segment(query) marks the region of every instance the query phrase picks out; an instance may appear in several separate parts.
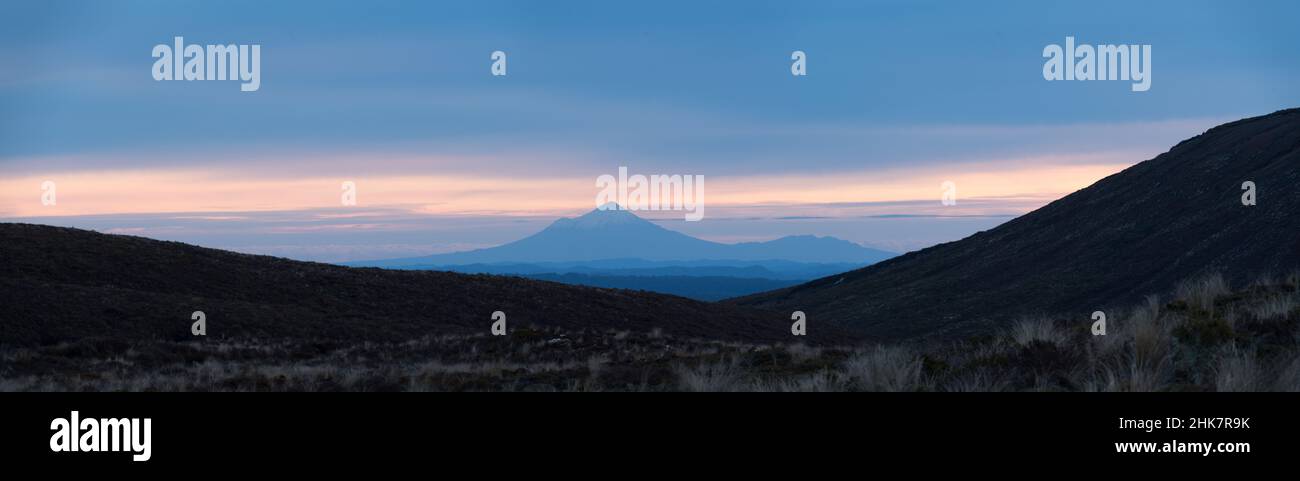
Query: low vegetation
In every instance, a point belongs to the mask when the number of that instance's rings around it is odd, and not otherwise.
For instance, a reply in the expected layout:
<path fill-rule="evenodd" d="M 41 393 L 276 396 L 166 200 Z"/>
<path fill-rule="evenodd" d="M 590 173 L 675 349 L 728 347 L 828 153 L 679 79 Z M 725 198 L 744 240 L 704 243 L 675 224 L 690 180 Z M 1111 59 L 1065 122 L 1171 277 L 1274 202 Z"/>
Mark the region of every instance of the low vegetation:
<path fill-rule="evenodd" d="M 223 340 L 130 342 L 112 339 L 88 339 L 45 346 L 0 349 L 0 390 L 146 391 L 936 391 L 1300 391 L 1300 274 L 1277 280 L 1265 279 L 1234 291 L 1219 275 L 1186 281 L 1169 301 L 1152 297 L 1125 312 L 1108 312 L 1107 335 L 1093 336 L 1089 318 L 1024 319 L 1002 333 L 954 342 L 834 347 L 800 344 L 762 344 L 677 337 L 660 331 L 516 329 L 506 336 L 462 335 L 420 338 L 404 342 L 350 342 L 334 340 L 265 343 Z"/>

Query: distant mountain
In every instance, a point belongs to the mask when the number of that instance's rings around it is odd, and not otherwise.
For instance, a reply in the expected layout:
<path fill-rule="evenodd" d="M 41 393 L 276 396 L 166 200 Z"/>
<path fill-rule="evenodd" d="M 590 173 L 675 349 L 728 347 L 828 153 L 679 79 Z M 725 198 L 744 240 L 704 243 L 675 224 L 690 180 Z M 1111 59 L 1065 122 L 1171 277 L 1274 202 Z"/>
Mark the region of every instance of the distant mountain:
<path fill-rule="evenodd" d="M 1084 319 L 1093 311 L 1132 303 L 1144 295 L 1170 292 L 1178 281 L 1217 270 L 1239 285 L 1262 275 L 1281 275 L 1300 267 L 1300 108 L 1224 124 L 1176 145 L 1170 151 L 1133 166 L 1041 208 L 988 231 L 897 257 L 862 269 L 788 288 L 734 300 L 740 305 L 805 311 L 809 320 L 837 325 L 879 338 L 901 338 L 986 333 L 1026 313 L 1075 314 Z M 1257 205 L 1243 206 L 1243 182 L 1256 185 Z"/>
<path fill-rule="evenodd" d="M 892 257 L 893 253 L 873 249 L 833 237 L 789 236 L 770 241 L 729 244 L 707 241 L 664 228 L 622 209 L 598 209 L 579 217 L 559 219 L 543 230 L 526 238 L 496 247 L 470 251 L 411 258 L 356 262 L 345 265 L 382 267 L 445 266 L 473 264 L 587 262 L 617 259 L 637 259 L 651 261 L 688 261 L 713 260 L 742 261 L 789 261 L 803 263 L 847 263 L 864 265 Z"/>
<path fill-rule="evenodd" d="M 190 340 L 191 313 L 203 310 L 211 338 L 256 338 L 260 343 L 289 338 L 307 343 L 320 342 L 398 341 L 447 334 L 488 333 L 493 311 L 504 311 L 511 331 L 535 325 L 574 329 L 657 331 L 691 337 L 770 341 L 790 341 L 790 314 L 701 302 L 668 295 L 577 286 L 514 277 L 348 267 L 234 253 L 173 242 L 40 225 L 0 223 L 0 322 L 0 347 L 45 344 L 92 338 L 129 343 L 151 340 Z M 808 342 L 843 341 L 853 338 L 831 328 L 810 330 Z M 69 357 L 94 354 L 69 351 Z"/>

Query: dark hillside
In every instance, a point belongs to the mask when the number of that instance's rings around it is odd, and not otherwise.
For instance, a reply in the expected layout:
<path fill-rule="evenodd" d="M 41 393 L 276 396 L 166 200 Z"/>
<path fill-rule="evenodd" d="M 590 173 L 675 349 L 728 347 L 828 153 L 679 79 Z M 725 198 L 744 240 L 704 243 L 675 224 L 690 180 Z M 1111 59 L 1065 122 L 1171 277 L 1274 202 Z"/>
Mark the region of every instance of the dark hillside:
<path fill-rule="evenodd" d="M 447 334 L 485 333 L 490 329 L 492 311 L 504 311 L 511 330 L 532 325 L 577 330 L 583 329 L 658 330 L 675 335 L 756 341 L 790 340 L 788 313 L 706 303 L 673 296 L 623 290 L 583 287 L 514 277 L 345 267 L 247 255 L 177 243 L 74 229 L 25 224 L 0 224 L 0 345 L 43 344 L 85 338 L 182 340 L 190 338 L 191 312 L 206 313 L 209 338 L 314 339 L 391 341 Z M 825 329 L 812 329 L 809 341 L 848 339 Z"/>
<path fill-rule="evenodd" d="M 1223 273 L 1234 285 L 1264 275 L 1281 275 L 1300 266 L 1300 108 L 1220 125 L 1159 155 L 989 231 L 905 255 L 858 270 L 783 289 L 736 299 L 735 304 L 784 310 L 804 309 L 810 318 L 828 322 L 876 337 L 908 338 L 934 335 L 948 337 L 987 332 L 1024 314 L 1084 314 L 1110 307 L 1132 304 L 1147 294 L 1168 293 L 1178 282 L 1210 271 Z M 1241 200 L 1245 180 L 1257 185 L 1258 206 L 1243 206 Z"/>

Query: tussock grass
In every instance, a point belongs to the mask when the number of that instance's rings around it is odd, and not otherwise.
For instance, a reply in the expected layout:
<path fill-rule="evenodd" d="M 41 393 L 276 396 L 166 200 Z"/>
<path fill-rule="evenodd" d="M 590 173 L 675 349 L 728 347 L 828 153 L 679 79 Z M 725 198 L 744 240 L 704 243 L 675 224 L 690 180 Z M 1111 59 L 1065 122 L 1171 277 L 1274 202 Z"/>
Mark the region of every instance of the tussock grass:
<path fill-rule="evenodd" d="M 756 380 L 749 385 L 746 390 L 754 392 L 828 392 L 843 391 L 841 374 L 827 370 L 823 370 L 814 374 L 789 378 L 761 380 Z"/>
<path fill-rule="evenodd" d="M 1278 374 L 1272 386 L 1272 391 L 1285 392 L 1300 392 L 1300 356 L 1296 356 L 1287 361 L 1280 362 L 1277 370 Z"/>
<path fill-rule="evenodd" d="M 1065 342 L 1067 337 L 1064 331 L 1058 328 L 1051 319 L 1045 318 L 1041 319 L 1030 319 L 1022 320 L 1013 327 L 1009 335 L 1019 346 L 1027 346 L 1035 342 L 1042 342 L 1055 345 Z"/>
<path fill-rule="evenodd" d="M 999 379 L 996 374 L 981 370 L 953 378 L 948 380 L 940 386 L 940 390 L 948 392 L 997 392 L 1006 390 L 1007 385 L 1007 381 L 1003 379 Z"/>
<path fill-rule="evenodd" d="M 1213 311 L 1216 300 L 1232 292 L 1229 285 L 1220 273 L 1213 273 L 1198 278 L 1185 281 L 1179 284 L 1175 291 L 1178 298 L 1184 301 L 1189 305 L 1205 311 Z"/>
<path fill-rule="evenodd" d="M 1221 392 L 1249 392 L 1260 391 L 1262 377 L 1253 352 L 1243 352 L 1234 346 L 1230 346 L 1219 358 L 1214 368 L 1214 380 L 1215 390 Z"/>
<path fill-rule="evenodd" d="M 693 392 L 730 392 L 740 390 L 744 385 L 743 373 L 734 362 L 719 362 L 704 364 L 693 367 L 679 366 L 677 370 L 683 390 Z"/>
<path fill-rule="evenodd" d="M 920 383 L 922 363 L 917 355 L 905 347 L 893 347 L 877 346 L 857 353 L 843 363 L 842 368 L 852 389 L 866 391 L 883 391 L 892 392 L 917 390 Z"/>
<path fill-rule="evenodd" d="M 1288 317 L 1300 307 L 1300 300 L 1298 295 L 1293 293 L 1287 293 L 1283 294 L 1276 294 L 1252 304 L 1247 308 L 1254 318 L 1259 320 L 1284 319 Z"/>

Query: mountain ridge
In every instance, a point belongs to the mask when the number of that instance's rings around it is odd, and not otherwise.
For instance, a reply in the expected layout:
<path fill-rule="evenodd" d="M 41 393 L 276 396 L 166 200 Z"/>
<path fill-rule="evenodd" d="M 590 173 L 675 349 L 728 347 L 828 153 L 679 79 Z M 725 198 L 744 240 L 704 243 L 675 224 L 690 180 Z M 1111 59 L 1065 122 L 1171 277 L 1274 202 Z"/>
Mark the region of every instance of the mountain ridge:
<path fill-rule="evenodd" d="M 1280 275 L 1300 266 L 1300 216 L 1300 109 L 1290 109 L 1227 123 L 1178 143 L 1169 150 L 987 231 L 892 258 L 864 268 L 773 291 L 727 300 L 736 304 L 777 309 L 805 309 L 810 319 L 817 319 L 871 335 L 896 338 L 969 336 L 1005 326 L 1008 319 L 1039 314 L 1083 314 L 1132 303 L 1144 295 L 1169 293 L 1180 280 L 1215 271 L 1225 272 L 1230 280 L 1239 284 L 1257 276 Z M 1259 189 L 1258 205 L 1243 206 L 1240 198 L 1244 181 L 1254 181 Z"/>
<path fill-rule="evenodd" d="M 891 257 L 893 253 L 870 248 L 837 238 L 806 235 L 787 236 L 769 241 L 727 244 L 704 240 L 662 227 L 622 209 L 597 209 L 575 218 L 560 218 L 537 233 L 499 246 L 468 251 L 406 258 L 351 262 L 343 265 L 378 267 L 429 266 L 446 266 L 472 264 L 561 262 L 596 261 L 614 259 L 641 259 L 651 261 L 741 260 L 749 261 L 778 260 L 811 263 L 871 263 Z"/>

